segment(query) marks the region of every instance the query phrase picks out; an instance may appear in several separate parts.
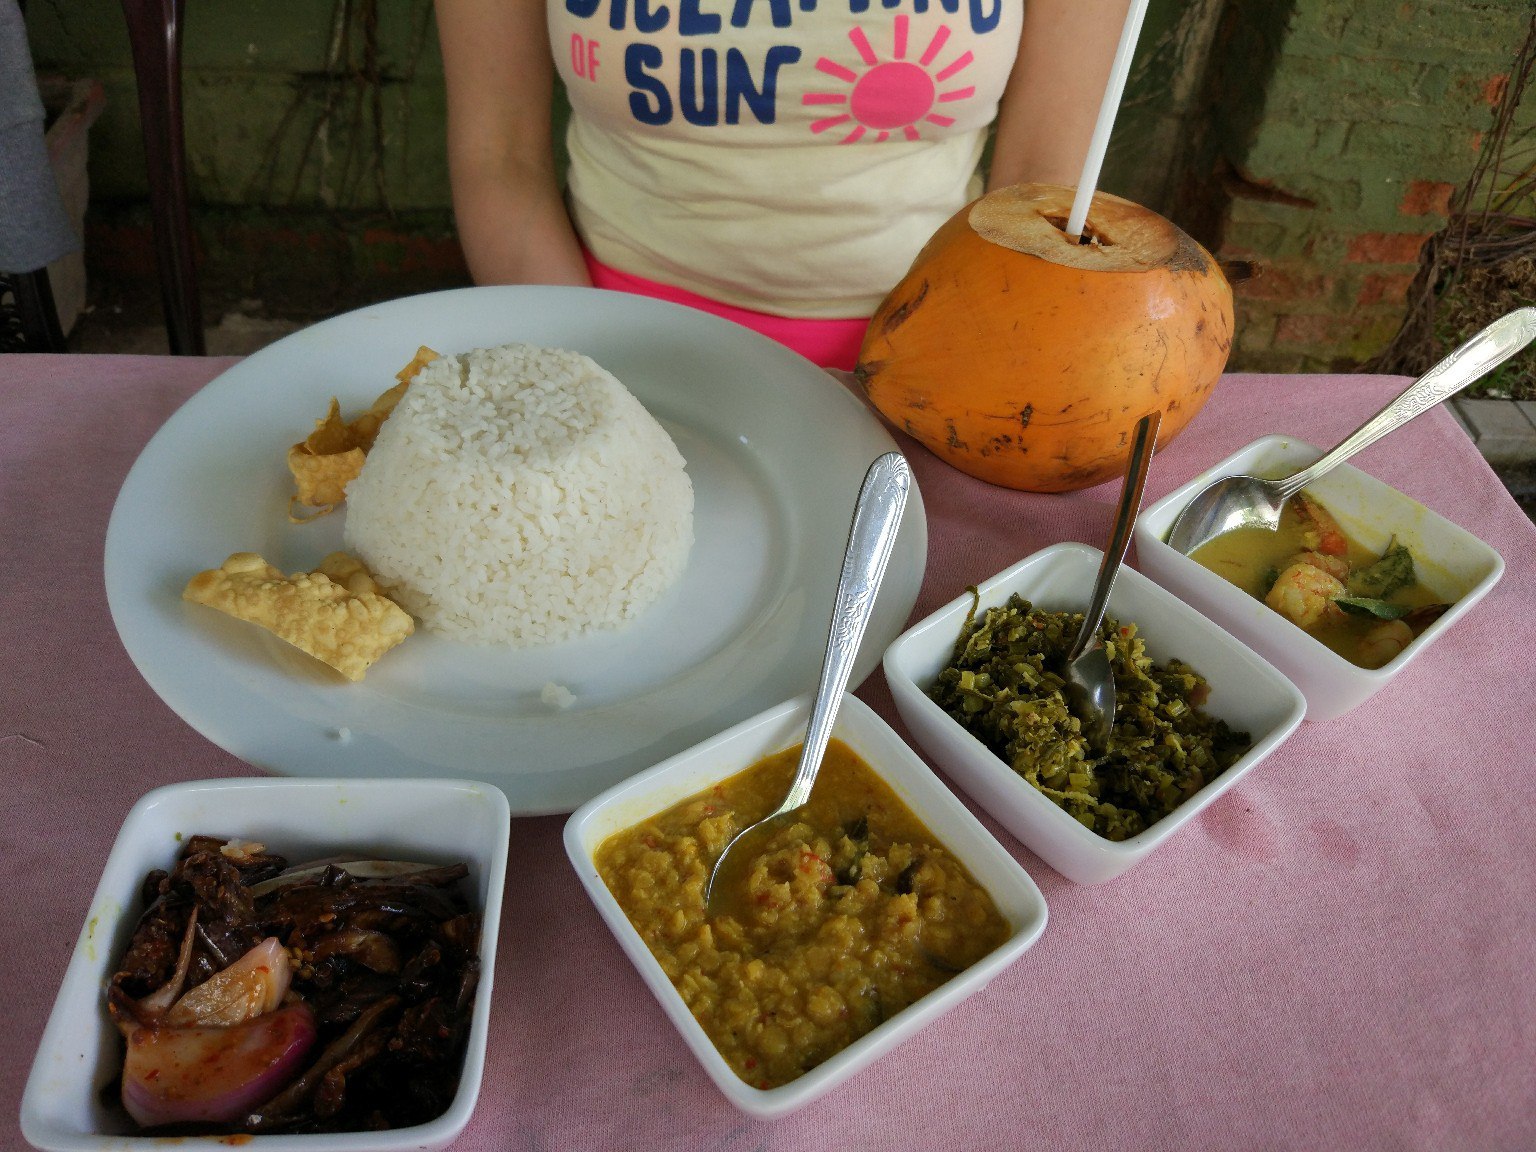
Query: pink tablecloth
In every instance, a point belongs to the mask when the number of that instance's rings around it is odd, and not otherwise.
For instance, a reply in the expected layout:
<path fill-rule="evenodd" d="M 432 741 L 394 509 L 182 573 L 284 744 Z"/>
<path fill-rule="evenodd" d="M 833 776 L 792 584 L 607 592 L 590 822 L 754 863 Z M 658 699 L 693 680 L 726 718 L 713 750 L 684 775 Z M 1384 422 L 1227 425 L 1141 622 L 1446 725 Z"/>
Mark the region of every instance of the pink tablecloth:
<path fill-rule="evenodd" d="M 515 821 L 487 1078 L 461 1149 L 551 1148 L 972 1149 L 1528 1149 L 1536 1146 L 1536 715 L 1531 655 L 1536 649 L 1536 534 L 1446 411 L 1431 412 L 1356 462 L 1498 547 L 1509 565 L 1501 585 L 1451 633 L 1377 698 L 1339 722 L 1308 726 L 1143 866 L 1104 887 L 1075 887 L 990 824 L 1039 882 L 1051 907 L 1050 925 L 1036 947 L 985 991 L 807 1110 L 770 1125 L 742 1117 L 712 1087 L 589 906 L 561 851 L 559 817 Z M 16 1115 L 28 1066 L 113 835 L 135 797 L 162 783 L 249 771 L 177 719 L 142 682 L 115 637 L 101 583 L 103 537 L 114 495 L 131 462 L 160 422 L 228 362 L 193 358 L 0 357 L 0 817 L 0 945 L 18 996 L 0 1075 L 0 1147 L 22 1146 Z M 1100 542 L 1114 496 L 1108 487 L 1060 498 L 1006 492 L 971 481 L 912 448 L 930 519 L 931 555 L 917 616 L 1029 551 L 1064 538 Z M 1387 400 L 1404 382 L 1380 377 L 1233 376 L 1152 469 L 1150 501 L 1254 436 L 1276 430 L 1330 444 Z M 877 675 L 860 693 L 890 718 L 890 701 Z"/>

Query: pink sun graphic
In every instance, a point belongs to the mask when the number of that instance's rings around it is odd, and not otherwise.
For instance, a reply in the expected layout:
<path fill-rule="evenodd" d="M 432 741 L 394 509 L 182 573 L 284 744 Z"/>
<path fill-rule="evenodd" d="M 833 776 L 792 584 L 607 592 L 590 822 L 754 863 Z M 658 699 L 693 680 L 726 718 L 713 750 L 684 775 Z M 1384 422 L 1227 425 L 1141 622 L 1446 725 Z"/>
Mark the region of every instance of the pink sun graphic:
<path fill-rule="evenodd" d="M 817 70 L 852 87 L 849 92 L 827 91 L 804 93 L 803 105 L 843 106 L 847 109 L 814 121 L 810 127 L 815 134 L 851 126 L 838 143 L 851 144 L 873 133 L 874 142 L 886 141 L 897 131 L 908 141 L 920 140 L 922 122 L 945 128 L 955 120 L 934 110 L 938 105 L 966 99 L 975 94 L 974 86 L 944 89 L 943 85 L 970 66 L 974 59 L 969 49 L 936 71 L 929 72 L 951 35 L 948 26 L 939 26 L 915 63 L 908 59 L 909 16 L 896 15 L 893 25 L 893 45 L 890 59 L 882 60 L 871 45 L 862 28 L 854 28 L 847 34 L 864 68 L 860 72 L 822 56 L 816 63 Z"/>

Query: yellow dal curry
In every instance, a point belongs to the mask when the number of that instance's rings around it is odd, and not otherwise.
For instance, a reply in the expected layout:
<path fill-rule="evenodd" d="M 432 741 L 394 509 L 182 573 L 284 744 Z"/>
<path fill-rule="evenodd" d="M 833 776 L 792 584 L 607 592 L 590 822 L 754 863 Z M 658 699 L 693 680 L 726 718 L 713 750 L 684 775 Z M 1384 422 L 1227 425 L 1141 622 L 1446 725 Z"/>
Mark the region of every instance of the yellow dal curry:
<path fill-rule="evenodd" d="M 714 860 L 734 833 L 771 811 L 784 796 L 795 769 L 799 747 L 774 754 L 731 779 L 603 842 L 597 854 L 599 873 L 721 1054 L 744 1081 L 761 1089 L 782 1085 L 810 1070 L 1000 945 L 1011 930 L 989 896 L 847 744 L 833 740 L 811 798 L 797 814 L 733 849 L 718 884 L 716 917 L 707 916 L 702 893 Z"/>

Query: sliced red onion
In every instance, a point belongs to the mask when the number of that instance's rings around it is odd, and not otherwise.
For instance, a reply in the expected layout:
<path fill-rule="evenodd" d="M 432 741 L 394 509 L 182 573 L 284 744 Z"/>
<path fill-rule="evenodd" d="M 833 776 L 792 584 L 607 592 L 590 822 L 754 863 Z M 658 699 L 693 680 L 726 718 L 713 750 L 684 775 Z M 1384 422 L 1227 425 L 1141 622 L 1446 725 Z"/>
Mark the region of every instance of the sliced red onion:
<path fill-rule="evenodd" d="M 225 1123 L 237 1120 L 276 1095 L 297 1073 L 317 1034 L 313 1013 L 300 1002 L 231 1027 L 143 1027 L 129 1032 L 122 1081 L 122 1103 L 136 1122 L 145 1127 L 188 1122 Z"/>
<path fill-rule="evenodd" d="M 158 989 L 138 1001 L 136 1007 L 141 1019 L 152 1020 L 161 1016 L 177 1001 L 188 975 L 193 954 L 198 913 L 198 907 L 193 905 L 181 944 L 175 969 L 170 979 Z M 120 1028 L 125 1026 L 120 1022 Z"/>
<path fill-rule="evenodd" d="M 292 963 L 279 938 L 269 936 L 228 967 L 216 973 L 181 997 L 166 1015 L 166 1024 L 175 1027 L 200 1026 L 230 1026 L 275 1010 L 282 1002 L 292 980 Z"/>

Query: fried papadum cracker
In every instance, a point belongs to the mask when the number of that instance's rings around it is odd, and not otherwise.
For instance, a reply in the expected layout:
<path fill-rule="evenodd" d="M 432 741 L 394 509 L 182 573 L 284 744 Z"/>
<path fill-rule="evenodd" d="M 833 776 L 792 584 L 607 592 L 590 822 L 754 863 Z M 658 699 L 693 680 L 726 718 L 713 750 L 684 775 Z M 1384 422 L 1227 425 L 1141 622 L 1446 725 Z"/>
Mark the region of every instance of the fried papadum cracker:
<path fill-rule="evenodd" d="M 332 398 L 328 415 L 317 423 L 316 430 L 304 441 L 288 449 L 287 462 L 295 481 L 297 492 L 290 500 L 289 520 L 294 523 L 304 523 L 329 513 L 345 499 L 345 485 L 360 473 L 366 458 L 366 449 L 357 443 L 349 425 L 341 419 L 338 400 Z M 300 515 L 296 510 L 296 506 L 306 506 L 313 510 L 308 515 Z"/>
<path fill-rule="evenodd" d="M 233 553 L 220 568 L 204 571 L 191 578 L 182 597 L 260 626 L 339 671 L 350 680 L 359 681 L 378 658 L 414 632 L 414 621 L 405 611 L 385 596 L 360 561 L 342 552 L 327 556 L 316 572 L 285 575 L 254 552 Z"/>
<path fill-rule="evenodd" d="M 419 369 L 439 358 L 440 354 L 428 346 L 422 344 L 411 361 L 404 366 L 396 375 L 396 379 L 402 386 L 407 384 L 412 380 Z"/>
<path fill-rule="evenodd" d="M 397 373 L 398 383 L 380 395 L 368 410 L 349 422 L 341 418 L 339 400 L 333 397 L 327 414 L 316 422 L 315 430 L 302 442 L 288 449 L 287 462 L 296 484 L 296 493 L 290 500 L 288 518 L 293 523 L 302 524 L 328 514 L 345 499 L 345 487 L 361 470 L 380 429 L 420 368 L 438 358 L 438 353 L 422 345 L 411 361 Z M 311 512 L 300 514 L 299 507 L 308 507 Z"/>

